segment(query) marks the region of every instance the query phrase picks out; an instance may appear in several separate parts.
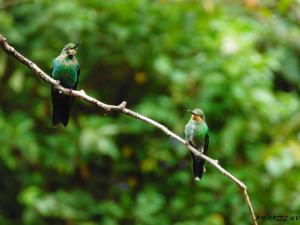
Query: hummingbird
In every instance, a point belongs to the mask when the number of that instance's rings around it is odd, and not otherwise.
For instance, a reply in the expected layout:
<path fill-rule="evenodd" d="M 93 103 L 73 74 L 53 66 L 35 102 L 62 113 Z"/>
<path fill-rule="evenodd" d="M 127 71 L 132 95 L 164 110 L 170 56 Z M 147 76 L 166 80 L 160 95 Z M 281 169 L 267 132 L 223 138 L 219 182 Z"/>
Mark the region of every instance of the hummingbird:
<path fill-rule="evenodd" d="M 188 123 L 186 124 L 184 132 L 185 134 L 185 138 L 188 144 L 192 146 L 200 152 L 205 155 L 207 155 L 209 142 L 208 127 L 205 121 L 205 118 L 204 113 L 202 109 L 197 108 L 193 110 L 187 110 L 192 114 Z M 193 163 L 193 175 L 195 180 L 198 181 L 200 180 L 202 176 L 205 171 L 205 167 L 204 166 L 205 160 L 204 160 L 197 156 L 192 153 L 191 152 Z"/>
<path fill-rule="evenodd" d="M 73 43 L 68 43 L 62 50 L 59 56 L 56 57 L 52 62 L 52 68 L 51 77 L 56 80 L 59 80 L 61 85 L 66 88 L 76 90 L 79 78 L 80 70 L 79 64 L 75 56 L 77 53 L 77 49 L 80 43 L 75 44 Z M 65 128 L 68 123 L 71 107 L 74 101 L 74 96 L 64 95 L 66 94 L 61 93 L 53 87 L 52 87 L 51 91 L 52 95 L 52 123 L 54 126 L 61 122 Z"/>

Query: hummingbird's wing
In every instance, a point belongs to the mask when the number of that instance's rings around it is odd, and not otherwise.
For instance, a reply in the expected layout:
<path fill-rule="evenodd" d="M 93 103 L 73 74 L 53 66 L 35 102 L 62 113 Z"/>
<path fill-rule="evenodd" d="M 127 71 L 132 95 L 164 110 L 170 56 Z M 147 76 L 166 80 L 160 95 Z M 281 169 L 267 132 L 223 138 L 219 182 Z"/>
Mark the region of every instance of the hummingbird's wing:
<path fill-rule="evenodd" d="M 204 149 L 203 154 L 206 155 L 207 155 L 209 142 L 209 137 L 208 133 L 206 133 L 204 143 Z"/>
<path fill-rule="evenodd" d="M 77 80 L 74 86 L 73 90 L 77 90 L 77 87 L 79 79 L 80 71 L 80 67 L 78 63 L 77 65 L 77 69 L 76 67 L 77 73 Z"/>

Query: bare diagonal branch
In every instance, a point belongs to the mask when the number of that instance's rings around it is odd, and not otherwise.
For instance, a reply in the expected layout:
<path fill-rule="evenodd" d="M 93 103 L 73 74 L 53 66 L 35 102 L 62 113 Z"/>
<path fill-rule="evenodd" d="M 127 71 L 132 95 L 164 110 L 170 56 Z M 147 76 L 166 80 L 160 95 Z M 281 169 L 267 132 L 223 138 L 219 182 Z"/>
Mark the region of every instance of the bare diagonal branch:
<path fill-rule="evenodd" d="M 245 184 L 230 173 L 221 166 L 220 165 L 217 160 L 212 159 L 209 157 L 202 154 L 193 147 L 187 144 L 187 142 L 182 138 L 168 129 L 167 127 L 149 118 L 131 110 L 126 107 L 126 102 L 124 101 L 118 105 L 110 105 L 102 102 L 86 94 L 84 90 L 78 91 L 68 89 L 61 86 L 58 81 L 53 79 L 42 70 L 38 66 L 18 52 L 13 47 L 9 45 L 4 37 L 0 33 L 0 44 L 2 48 L 6 53 L 14 58 L 23 64 L 31 69 L 35 75 L 42 79 L 53 86 L 58 90 L 65 94 L 74 96 L 82 99 L 108 112 L 111 111 L 117 111 L 149 124 L 157 128 L 163 132 L 168 136 L 176 140 L 182 144 L 187 146 L 187 149 L 196 155 L 200 157 L 209 163 L 221 172 L 225 176 L 232 180 L 240 189 L 244 197 L 246 202 L 252 219 L 253 225 L 257 225 L 257 221 L 255 215 L 249 196 L 247 192 L 247 188 Z"/>

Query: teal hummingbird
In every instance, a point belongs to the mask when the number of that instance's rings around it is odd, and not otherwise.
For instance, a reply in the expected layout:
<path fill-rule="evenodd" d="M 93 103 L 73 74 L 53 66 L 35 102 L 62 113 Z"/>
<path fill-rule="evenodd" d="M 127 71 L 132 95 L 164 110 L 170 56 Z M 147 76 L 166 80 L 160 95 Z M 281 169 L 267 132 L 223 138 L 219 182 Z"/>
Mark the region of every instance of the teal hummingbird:
<path fill-rule="evenodd" d="M 202 109 L 197 108 L 193 110 L 187 110 L 192 114 L 188 123 L 186 124 L 185 129 L 185 138 L 188 144 L 192 146 L 200 152 L 204 154 L 205 155 L 207 155 L 209 142 L 208 127 L 205 121 L 205 118 L 204 113 Z M 205 161 L 199 157 L 191 153 L 193 162 L 193 172 L 194 178 L 196 181 L 200 180 L 205 170 L 204 165 Z"/>
<path fill-rule="evenodd" d="M 56 80 L 59 80 L 62 86 L 71 89 L 76 90 L 79 78 L 80 70 L 79 64 L 75 56 L 77 54 L 77 50 L 79 43 L 75 44 L 73 43 L 69 43 L 64 47 L 59 56 L 54 59 L 52 63 L 52 68 L 51 77 Z M 66 127 L 68 123 L 71 107 L 74 101 L 74 97 L 67 95 L 61 93 L 53 87 L 51 88 L 52 95 L 52 123 L 55 127 L 58 123 L 61 123 Z"/>

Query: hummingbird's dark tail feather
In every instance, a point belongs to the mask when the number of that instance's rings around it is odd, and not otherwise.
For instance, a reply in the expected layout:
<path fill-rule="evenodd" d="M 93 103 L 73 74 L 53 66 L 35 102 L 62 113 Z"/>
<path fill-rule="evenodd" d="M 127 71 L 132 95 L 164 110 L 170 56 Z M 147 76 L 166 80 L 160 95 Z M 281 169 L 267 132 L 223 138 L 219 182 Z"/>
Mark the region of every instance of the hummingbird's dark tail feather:
<path fill-rule="evenodd" d="M 198 158 L 192 154 L 193 162 L 193 175 L 195 179 L 195 180 L 199 180 L 201 179 L 204 172 L 204 168 L 205 160 Z"/>
<path fill-rule="evenodd" d="M 66 127 L 68 123 L 71 107 L 75 97 L 62 94 L 60 94 L 56 89 L 55 91 L 53 87 L 52 89 L 52 104 L 53 108 L 52 117 L 52 123 L 55 127 L 60 122 Z"/>

